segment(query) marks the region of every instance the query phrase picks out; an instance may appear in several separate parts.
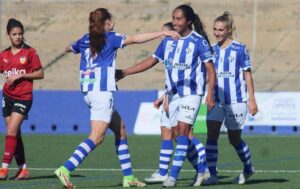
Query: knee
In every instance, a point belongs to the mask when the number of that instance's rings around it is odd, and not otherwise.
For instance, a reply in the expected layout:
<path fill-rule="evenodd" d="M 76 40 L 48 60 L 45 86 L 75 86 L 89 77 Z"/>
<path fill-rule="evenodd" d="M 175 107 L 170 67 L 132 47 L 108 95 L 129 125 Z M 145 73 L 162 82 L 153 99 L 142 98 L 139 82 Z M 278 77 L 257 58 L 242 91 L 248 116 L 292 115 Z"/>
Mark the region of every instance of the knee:
<path fill-rule="evenodd" d="M 229 141 L 231 145 L 235 147 L 239 146 L 240 142 L 241 144 L 241 139 L 239 138 L 229 138 Z"/>
<path fill-rule="evenodd" d="M 89 137 L 94 143 L 97 147 L 99 145 L 103 142 L 104 138 L 104 135 L 103 134 L 99 135 L 101 134 L 91 134 Z"/>
<path fill-rule="evenodd" d="M 7 129 L 7 130 L 6 134 L 10 136 L 15 136 L 16 137 L 18 133 L 18 131 L 17 130 L 12 128 L 8 126 Z"/>

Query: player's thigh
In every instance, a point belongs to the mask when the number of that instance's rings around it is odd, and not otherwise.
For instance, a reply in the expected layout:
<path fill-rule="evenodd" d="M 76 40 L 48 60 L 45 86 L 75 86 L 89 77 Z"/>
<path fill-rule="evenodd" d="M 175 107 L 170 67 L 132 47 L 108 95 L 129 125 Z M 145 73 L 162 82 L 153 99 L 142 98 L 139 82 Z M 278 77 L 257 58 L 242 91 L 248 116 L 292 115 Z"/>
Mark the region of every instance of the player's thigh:
<path fill-rule="evenodd" d="M 200 108 L 202 96 L 198 95 L 188 95 L 180 98 L 180 101 L 178 109 L 179 113 L 178 114 L 178 121 L 189 124 L 189 125 L 193 126 L 195 120 L 197 116 L 199 108 Z"/>
<path fill-rule="evenodd" d="M 84 99 L 87 104 L 89 105 L 90 109 L 90 119 L 92 120 L 99 121 L 103 121 L 107 123 L 110 123 L 114 109 L 114 101 L 113 96 L 111 92 L 101 91 L 89 91 L 88 93 L 84 95 Z"/>
<path fill-rule="evenodd" d="M 168 109 L 169 110 L 168 113 L 170 121 L 170 124 L 173 128 L 173 126 L 177 126 L 178 121 L 178 117 L 180 101 L 180 97 L 177 93 L 176 95 L 168 95 L 168 100 L 169 104 Z"/>
<path fill-rule="evenodd" d="M 237 103 L 233 104 L 227 105 L 225 107 L 225 126 L 230 130 L 241 130 L 244 128 L 244 124 L 246 119 L 247 111 L 247 104 L 245 103 Z"/>
<path fill-rule="evenodd" d="M 217 140 L 219 136 L 220 129 L 225 118 L 225 111 L 220 103 L 216 103 L 214 107 L 209 111 L 208 110 L 206 118 L 207 130 L 207 134 L 208 138 Z"/>

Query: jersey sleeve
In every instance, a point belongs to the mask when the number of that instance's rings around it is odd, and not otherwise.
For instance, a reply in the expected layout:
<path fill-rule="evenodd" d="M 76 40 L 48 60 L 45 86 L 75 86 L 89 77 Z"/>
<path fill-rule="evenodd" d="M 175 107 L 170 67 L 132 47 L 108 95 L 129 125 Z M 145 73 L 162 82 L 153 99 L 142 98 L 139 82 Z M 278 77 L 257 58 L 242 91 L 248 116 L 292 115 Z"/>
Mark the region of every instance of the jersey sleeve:
<path fill-rule="evenodd" d="M 165 61 L 164 60 L 164 49 L 165 51 L 164 46 L 165 46 L 164 43 L 165 45 L 164 41 L 166 40 L 162 40 L 152 56 L 157 60 L 161 62 Z"/>
<path fill-rule="evenodd" d="M 243 49 L 242 47 L 241 52 L 239 58 L 238 57 L 239 63 L 242 69 L 246 71 L 247 70 L 251 70 L 251 67 L 253 66 L 251 66 L 249 54 L 247 49 L 246 46 L 243 46 Z"/>
<path fill-rule="evenodd" d="M 124 42 L 127 36 L 123 34 L 121 34 L 114 32 L 110 32 L 109 37 L 110 42 L 111 46 L 115 49 L 122 48 L 124 47 Z"/>
<path fill-rule="evenodd" d="M 80 39 L 76 41 L 71 44 L 71 49 L 74 54 L 79 54 L 80 52 L 80 44 L 82 40 L 83 39 Z"/>
<path fill-rule="evenodd" d="M 40 59 L 36 50 L 32 48 L 30 52 L 30 65 L 31 63 L 32 70 L 37 70 L 42 68 L 42 65 Z"/>
<path fill-rule="evenodd" d="M 199 40 L 198 46 L 198 50 L 199 56 L 201 60 L 201 62 L 202 62 L 206 63 L 211 62 L 213 61 L 212 50 L 211 46 L 209 44 L 206 39 L 202 38 L 204 39 Z"/>

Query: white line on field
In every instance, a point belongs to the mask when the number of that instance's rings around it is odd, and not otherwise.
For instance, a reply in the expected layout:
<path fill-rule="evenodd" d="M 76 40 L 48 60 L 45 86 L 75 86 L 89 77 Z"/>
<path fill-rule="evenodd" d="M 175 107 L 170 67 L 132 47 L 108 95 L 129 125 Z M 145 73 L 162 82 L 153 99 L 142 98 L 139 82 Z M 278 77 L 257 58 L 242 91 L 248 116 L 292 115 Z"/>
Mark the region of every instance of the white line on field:
<path fill-rule="evenodd" d="M 300 170 L 255 170 L 256 173 L 300 173 Z M 75 170 L 78 171 L 121 171 L 121 169 L 104 169 L 86 168 L 79 168 Z M 57 169 L 55 168 L 29 168 L 30 171 L 54 171 Z M 157 170 L 153 169 L 133 169 L 133 171 L 140 172 L 153 172 Z M 230 173 L 234 173 L 241 172 L 241 170 L 218 170 L 218 172 Z M 196 170 L 180 170 L 183 172 L 193 172 Z M 10 169 L 16 170 L 19 168 L 12 168 Z"/>

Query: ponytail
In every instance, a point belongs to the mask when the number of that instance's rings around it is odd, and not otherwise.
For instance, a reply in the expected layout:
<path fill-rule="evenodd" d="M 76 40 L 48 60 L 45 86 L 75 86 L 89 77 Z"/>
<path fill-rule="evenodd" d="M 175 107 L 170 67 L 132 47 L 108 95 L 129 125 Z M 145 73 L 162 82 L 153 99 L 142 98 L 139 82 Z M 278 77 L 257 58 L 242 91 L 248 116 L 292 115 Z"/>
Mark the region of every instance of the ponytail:
<path fill-rule="evenodd" d="M 195 13 L 194 14 L 194 18 L 192 22 L 194 26 L 195 31 L 204 37 L 207 42 L 208 42 L 209 46 L 211 46 L 210 43 L 209 39 L 204 27 L 203 23 L 201 21 L 199 16 Z"/>
<path fill-rule="evenodd" d="M 106 42 L 105 37 L 105 21 L 109 19 L 110 20 L 112 16 L 111 15 L 106 8 L 99 8 L 94 11 L 90 12 L 89 19 L 89 34 L 90 46 L 90 50 L 93 57 L 94 55 L 95 57 L 96 53 L 101 53 L 101 51 Z"/>

